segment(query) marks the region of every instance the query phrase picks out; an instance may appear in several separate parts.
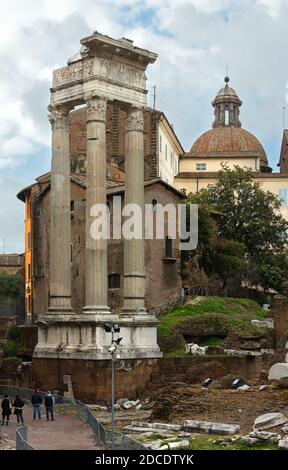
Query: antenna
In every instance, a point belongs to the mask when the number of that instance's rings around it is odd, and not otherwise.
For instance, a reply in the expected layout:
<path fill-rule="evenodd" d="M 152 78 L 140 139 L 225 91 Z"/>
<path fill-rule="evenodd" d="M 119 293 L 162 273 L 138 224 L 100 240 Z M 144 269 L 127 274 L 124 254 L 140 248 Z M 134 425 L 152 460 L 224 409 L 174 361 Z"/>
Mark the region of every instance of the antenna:
<path fill-rule="evenodd" d="M 226 64 L 226 78 L 228 75 L 228 66 Z"/>
<path fill-rule="evenodd" d="M 283 108 L 283 132 L 285 128 L 285 113 L 286 109 L 284 105 Z"/>
<path fill-rule="evenodd" d="M 153 88 L 153 108 L 155 111 L 156 105 L 156 85 L 154 85 Z"/>

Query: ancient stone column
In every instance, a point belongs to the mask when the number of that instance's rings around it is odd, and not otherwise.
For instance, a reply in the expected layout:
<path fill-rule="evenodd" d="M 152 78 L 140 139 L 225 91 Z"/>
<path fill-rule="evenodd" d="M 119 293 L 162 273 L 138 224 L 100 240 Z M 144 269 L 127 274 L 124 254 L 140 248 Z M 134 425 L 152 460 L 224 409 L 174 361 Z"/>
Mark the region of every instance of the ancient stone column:
<path fill-rule="evenodd" d="M 71 226 L 70 203 L 70 163 L 69 140 L 69 112 L 71 108 L 67 106 L 48 107 L 49 108 L 50 113 L 49 118 L 52 128 L 52 156 L 51 177 L 50 248 L 50 300 L 49 313 L 72 313 L 71 302 Z"/>
<path fill-rule="evenodd" d="M 135 107 L 130 107 L 127 114 L 126 127 L 125 156 L 125 207 L 128 204 L 137 204 L 141 211 L 142 233 L 142 237 L 138 239 L 134 238 L 128 239 L 124 239 L 124 290 L 123 313 L 141 313 L 145 312 L 145 261 L 144 220 L 144 121 L 143 110 Z"/>
<path fill-rule="evenodd" d="M 92 225 L 95 220 L 94 205 L 102 205 L 106 207 L 106 114 L 107 104 L 105 99 L 97 96 L 93 96 L 86 99 L 87 107 L 87 168 L 86 172 L 87 176 L 86 203 L 86 241 L 85 274 L 86 296 L 86 304 L 84 308 L 84 313 L 110 313 L 109 309 L 107 305 L 107 291 L 108 287 L 107 274 L 107 239 L 104 237 L 95 239 L 91 232 Z"/>

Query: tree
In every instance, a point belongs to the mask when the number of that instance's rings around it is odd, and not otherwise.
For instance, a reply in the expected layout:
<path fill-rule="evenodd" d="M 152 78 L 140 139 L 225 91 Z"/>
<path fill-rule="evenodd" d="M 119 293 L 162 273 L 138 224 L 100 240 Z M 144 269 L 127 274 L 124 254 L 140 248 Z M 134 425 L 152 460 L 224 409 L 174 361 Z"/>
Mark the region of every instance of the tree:
<path fill-rule="evenodd" d="M 253 173 L 249 170 L 241 168 L 237 166 L 232 170 L 223 164 L 223 170 L 216 184 L 212 186 L 208 187 L 206 196 L 211 206 L 219 211 L 223 214 L 219 222 L 218 228 L 220 237 L 227 239 L 236 240 L 245 245 L 247 252 L 251 257 L 258 257 L 260 253 L 265 254 L 268 252 L 276 254 L 283 251 L 287 238 L 288 223 L 284 220 L 279 211 L 282 202 L 272 193 L 263 191 L 260 183 L 254 180 Z"/>
<path fill-rule="evenodd" d="M 232 170 L 223 164 L 221 174 L 216 184 L 200 191 L 197 195 L 189 195 L 188 199 L 211 211 L 218 211 L 220 215 L 217 226 L 219 239 L 237 242 L 242 246 L 242 259 L 247 262 L 246 279 L 259 284 L 266 288 L 271 288 L 281 291 L 287 278 L 288 267 L 285 249 L 287 241 L 288 224 L 280 214 L 281 201 L 272 193 L 263 191 L 259 182 L 254 179 L 253 173 L 248 169 L 244 169 L 237 166 Z M 223 248 L 215 255 L 209 253 L 209 261 L 212 265 L 220 263 L 219 271 L 225 284 L 229 275 L 233 274 L 232 266 L 234 262 L 240 268 L 238 261 L 231 259 L 227 253 L 233 247 L 237 258 L 241 257 L 240 246 L 232 245 L 226 247 L 223 252 Z"/>
<path fill-rule="evenodd" d="M 21 294 L 23 290 L 23 279 L 21 275 L 19 274 L 9 274 L 4 272 L 0 272 L 0 298 L 4 299 L 5 298 L 14 298 L 14 299 L 18 298 Z"/>
<path fill-rule="evenodd" d="M 244 254 L 245 250 L 243 244 L 237 241 L 221 239 L 218 236 L 218 224 L 221 213 L 213 209 L 208 198 L 208 193 L 203 192 L 189 195 L 187 201 L 188 211 L 190 204 L 198 204 L 198 248 L 191 253 L 184 252 L 184 261 L 197 256 L 199 267 L 204 269 L 206 274 L 217 273 L 223 282 L 223 288 L 225 289 L 228 279 L 232 276 L 237 277 L 245 266 Z M 186 218 L 189 222 L 189 217 Z"/>

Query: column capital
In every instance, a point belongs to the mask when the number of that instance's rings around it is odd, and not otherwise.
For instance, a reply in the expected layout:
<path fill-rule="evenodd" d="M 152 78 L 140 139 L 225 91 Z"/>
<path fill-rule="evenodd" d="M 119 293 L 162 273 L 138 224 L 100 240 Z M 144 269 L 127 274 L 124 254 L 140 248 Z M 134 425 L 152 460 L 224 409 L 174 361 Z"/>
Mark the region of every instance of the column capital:
<path fill-rule="evenodd" d="M 68 129 L 69 127 L 69 113 L 73 107 L 68 105 L 64 105 L 56 106 L 49 105 L 48 108 L 48 113 L 49 111 L 48 118 L 49 119 L 52 129 L 52 130 L 59 129 Z"/>
<path fill-rule="evenodd" d="M 87 121 L 102 121 L 106 122 L 107 101 L 108 100 L 102 97 L 91 94 L 87 96 L 86 95 L 87 115 Z"/>
<path fill-rule="evenodd" d="M 126 132 L 133 131 L 139 131 L 144 132 L 144 112 L 143 108 L 140 108 L 132 106 L 128 108 L 126 123 Z"/>

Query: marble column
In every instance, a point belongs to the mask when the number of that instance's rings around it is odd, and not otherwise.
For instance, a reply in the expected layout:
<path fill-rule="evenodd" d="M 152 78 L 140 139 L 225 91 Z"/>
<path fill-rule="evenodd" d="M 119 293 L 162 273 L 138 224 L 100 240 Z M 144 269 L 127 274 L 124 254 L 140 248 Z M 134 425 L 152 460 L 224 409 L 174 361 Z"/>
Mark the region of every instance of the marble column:
<path fill-rule="evenodd" d="M 70 162 L 69 139 L 69 112 L 72 107 L 64 106 L 53 107 L 49 106 L 49 118 L 52 129 L 52 155 L 51 178 L 50 241 L 50 299 L 49 314 L 55 314 L 72 313 L 71 302 L 71 225 L 70 202 Z"/>
<path fill-rule="evenodd" d="M 100 204 L 106 207 L 106 117 L 107 103 L 105 99 L 97 96 L 93 96 L 86 99 L 87 107 L 87 168 L 86 172 L 87 176 L 86 203 L 86 243 L 85 266 L 86 304 L 83 310 L 84 313 L 110 313 L 107 303 L 108 284 L 107 277 L 107 239 L 104 237 L 95 239 L 91 233 L 91 228 L 95 218 L 93 211 L 95 205 Z"/>
<path fill-rule="evenodd" d="M 144 229 L 144 120 L 143 109 L 130 106 L 128 110 L 126 124 L 125 159 L 125 205 L 130 204 L 136 204 L 141 208 L 142 234 L 141 239 L 124 239 L 124 286 L 123 313 L 141 313 L 145 312 L 145 252 Z"/>

